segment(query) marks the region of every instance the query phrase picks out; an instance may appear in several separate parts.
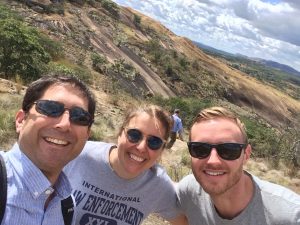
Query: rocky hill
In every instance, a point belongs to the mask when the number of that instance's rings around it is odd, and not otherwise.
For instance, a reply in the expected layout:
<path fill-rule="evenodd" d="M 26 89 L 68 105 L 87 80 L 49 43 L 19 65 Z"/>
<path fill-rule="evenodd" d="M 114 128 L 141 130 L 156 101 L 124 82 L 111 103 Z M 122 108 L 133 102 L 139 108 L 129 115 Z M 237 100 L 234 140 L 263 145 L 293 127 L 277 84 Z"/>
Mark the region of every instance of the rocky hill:
<path fill-rule="evenodd" d="M 177 36 L 158 22 L 129 8 L 124 8 L 109 1 L 61 1 L 57 0 L 29 1 L 8 1 L 0 0 L 22 16 L 28 24 L 36 27 L 42 32 L 62 44 L 64 52 L 64 61 L 71 63 L 85 66 L 91 73 L 93 77 L 93 85 L 100 90 L 106 90 L 108 86 L 117 83 L 118 87 L 129 93 L 135 98 L 143 99 L 155 95 L 160 95 L 164 97 L 179 96 L 192 96 L 200 99 L 211 98 L 228 101 L 249 111 L 254 112 L 274 126 L 283 126 L 287 124 L 300 125 L 300 101 L 292 98 L 287 94 L 246 75 L 239 71 L 229 67 L 224 63 L 204 53 L 189 40 L 185 38 Z M 107 63 L 96 68 L 91 59 L 91 53 L 106 57 Z M 102 2 L 110 2 L 110 5 Z"/>

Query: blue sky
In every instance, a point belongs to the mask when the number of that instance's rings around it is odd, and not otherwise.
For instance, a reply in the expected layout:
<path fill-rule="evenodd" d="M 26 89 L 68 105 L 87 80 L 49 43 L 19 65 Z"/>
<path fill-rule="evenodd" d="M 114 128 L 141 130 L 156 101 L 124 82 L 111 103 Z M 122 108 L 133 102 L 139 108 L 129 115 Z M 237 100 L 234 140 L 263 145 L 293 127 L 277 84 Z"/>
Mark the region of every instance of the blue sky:
<path fill-rule="evenodd" d="M 168 28 L 178 35 L 187 37 L 192 40 L 197 41 L 218 49 L 233 53 L 238 53 L 253 57 L 257 57 L 271 60 L 291 66 L 300 72 L 300 0 L 113 0 L 120 5 L 128 6 L 137 10 L 159 21 Z"/>

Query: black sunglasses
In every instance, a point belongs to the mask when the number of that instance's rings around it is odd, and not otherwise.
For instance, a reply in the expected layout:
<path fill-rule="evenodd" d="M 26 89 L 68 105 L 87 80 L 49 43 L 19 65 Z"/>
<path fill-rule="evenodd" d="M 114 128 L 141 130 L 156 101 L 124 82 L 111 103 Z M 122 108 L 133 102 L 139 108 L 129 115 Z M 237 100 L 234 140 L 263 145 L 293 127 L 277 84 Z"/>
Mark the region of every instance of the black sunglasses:
<path fill-rule="evenodd" d="M 144 135 L 143 134 L 140 130 L 132 128 L 124 128 L 126 136 L 129 142 L 134 143 L 138 143 L 142 140 Z M 148 147 L 152 150 L 157 150 L 161 148 L 162 146 L 166 141 L 165 141 L 158 137 L 157 136 L 149 135 L 146 140 L 147 144 Z"/>
<path fill-rule="evenodd" d="M 89 112 L 88 112 L 80 107 L 65 108 L 63 103 L 57 102 L 58 101 L 46 100 L 38 100 L 34 102 L 36 111 L 40 113 L 41 114 L 51 117 L 57 117 L 61 116 L 67 109 L 69 111 L 70 119 L 71 122 L 77 125 L 84 126 L 90 126 L 93 122 L 93 120 Z"/>
<path fill-rule="evenodd" d="M 239 158 L 243 149 L 244 149 L 246 145 L 245 144 L 235 143 L 212 144 L 200 142 L 189 142 L 187 143 L 189 151 L 189 152 L 192 157 L 197 158 L 203 159 L 208 157 L 210 154 L 212 150 L 212 148 L 215 148 L 218 154 L 222 159 L 227 160 L 234 160 Z"/>

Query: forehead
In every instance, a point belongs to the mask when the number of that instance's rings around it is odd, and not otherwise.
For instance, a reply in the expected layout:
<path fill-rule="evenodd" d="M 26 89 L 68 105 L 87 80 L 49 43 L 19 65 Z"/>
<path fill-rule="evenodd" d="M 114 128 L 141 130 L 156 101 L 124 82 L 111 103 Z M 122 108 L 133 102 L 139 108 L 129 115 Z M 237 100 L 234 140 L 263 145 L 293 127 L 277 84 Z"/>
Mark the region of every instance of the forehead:
<path fill-rule="evenodd" d="M 224 118 L 214 118 L 216 119 L 205 120 L 195 124 L 192 126 L 190 135 L 191 141 L 200 141 L 212 143 L 237 142 L 242 142 L 243 140 L 243 136 L 241 131 L 239 127 L 233 120 Z"/>
<path fill-rule="evenodd" d="M 88 100 L 87 99 L 79 88 L 71 84 L 59 83 L 51 85 L 47 88 L 41 97 L 47 99 L 52 100 L 56 100 L 64 103 L 68 102 L 73 103 L 87 105 Z"/>
<path fill-rule="evenodd" d="M 77 95 L 83 97 L 84 95 L 81 90 L 77 87 L 71 84 L 67 83 L 56 83 L 46 87 L 48 88 L 44 91 L 43 96 L 49 94 L 49 93 L 51 94 L 58 95 L 64 92 L 67 92 L 73 95 Z"/>
<path fill-rule="evenodd" d="M 160 136 L 164 136 L 165 130 L 165 129 L 162 125 L 162 124 L 159 120 L 145 112 L 141 112 L 129 120 L 128 125 L 128 127 L 135 128 L 137 128 L 143 131 L 144 133 L 149 134 L 153 134 L 158 133 L 162 135 Z"/>

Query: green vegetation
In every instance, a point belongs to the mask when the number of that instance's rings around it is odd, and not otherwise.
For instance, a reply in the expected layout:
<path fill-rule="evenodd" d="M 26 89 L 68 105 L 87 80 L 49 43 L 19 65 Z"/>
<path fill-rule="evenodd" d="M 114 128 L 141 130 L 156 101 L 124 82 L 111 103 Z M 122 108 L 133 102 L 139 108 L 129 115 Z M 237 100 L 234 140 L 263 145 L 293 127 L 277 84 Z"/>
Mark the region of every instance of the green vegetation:
<path fill-rule="evenodd" d="M 135 14 L 134 15 L 133 21 L 134 23 L 137 27 L 140 27 L 141 23 L 141 17 Z"/>
<path fill-rule="evenodd" d="M 204 98 L 222 98 L 225 94 L 226 90 L 217 75 L 210 71 L 206 69 L 201 67 L 197 61 L 192 61 L 186 56 L 182 53 L 178 52 L 173 49 L 167 49 L 163 47 L 162 43 L 162 39 L 166 39 L 164 45 L 169 41 L 164 37 L 155 37 L 145 43 L 141 47 L 147 53 L 145 53 L 158 70 L 157 72 L 162 78 L 170 83 L 170 88 L 176 93 L 179 91 L 181 96 L 190 97 L 196 96 L 200 96 Z M 153 31 L 151 36 L 158 36 Z M 178 90 L 180 86 L 185 91 Z"/>
<path fill-rule="evenodd" d="M 45 35 L 39 33 L 37 29 L 28 26 L 17 16 L 8 9 L 3 6 L 0 6 L 0 69 L 1 77 L 7 79 L 16 80 L 16 76 L 17 76 L 26 83 L 28 83 L 40 77 L 47 69 L 47 65 L 51 59 L 57 59 L 63 56 L 60 44 L 51 40 Z"/>
<path fill-rule="evenodd" d="M 25 25 L 21 22 L 17 20 L 13 19 L 2 19 L 0 23 L 0 72 L 4 73 L 4 79 L 14 78 L 16 74 L 19 74 L 23 80 L 29 81 L 37 79 L 42 72 L 44 68 L 43 67 L 50 61 L 50 57 L 43 47 L 39 41 L 40 40 L 38 34 L 36 30 Z"/>
<path fill-rule="evenodd" d="M 110 0 L 81 0 L 82 3 L 80 4 L 82 5 L 86 2 L 88 4 L 94 7 L 96 7 L 99 5 L 96 3 L 100 3 L 101 6 L 114 17 L 117 18 L 119 18 L 119 10 L 120 10 L 117 4 L 114 2 Z"/>
<path fill-rule="evenodd" d="M 57 62 L 51 62 L 48 67 L 48 70 L 50 74 L 58 74 L 74 76 L 89 84 L 91 83 L 91 77 L 92 77 L 90 72 L 88 69 L 81 66 L 75 65 L 65 61 L 61 61 Z"/>
<path fill-rule="evenodd" d="M 1 145 L 0 149 L 8 149 L 13 142 L 15 142 L 16 138 L 15 125 L 15 115 L 21 104 L 21 96 L 18 95 L 14 96 L 9 95 L 5 94 L 2 94 L 0 98 L 0 141 Z"/>
<path fill-rule="evenodd" d="M 117 18 L 119 17 L 119 9 L 118 5 L 114 2 L 110 0 L 101 0 L 101 4 L 103 8 L 107 10 L 107 11 L 111 13 L 111 15 Z"/>
<path fill-rule="evenodd" d="M 201 109 L 212 106 L 213 102 L 212 101 L 208 99 L 204 100 L 200 100 L 196 98 L 183 98 L 175 97 L 167 99 L 160 96 L 156 96 L 149 100 L 150 101 L 164 108 L 170 112 L 172 115 L 175 108 L 176 110 L 176 108 L 180 109 L 180 115 L 183 120 L 183 124 L 186 130 L 188 130 L 192 123 L 194 119 L 194 118 Z"/>
<path fill-rule="evenodd" d="M 91 55 L 92 65 L 93 69 L 98 72 L 103 73 L 107 72 L 106 71 L 107 66 L 108 62 L 107 58 L 103 55 L 102 54 L 92 53 Z"/>
<path fill-rule="evenodd" d="M 120 60 L 115 60 L 113 65 L 111 67 L 113 71 L 119 75 L 123 76 L 125 78 L 133 81 L 139 74 L 136 70 L 131 64 L 127 63 L 126 63 L 124 59 L 118 59 Z"/>

